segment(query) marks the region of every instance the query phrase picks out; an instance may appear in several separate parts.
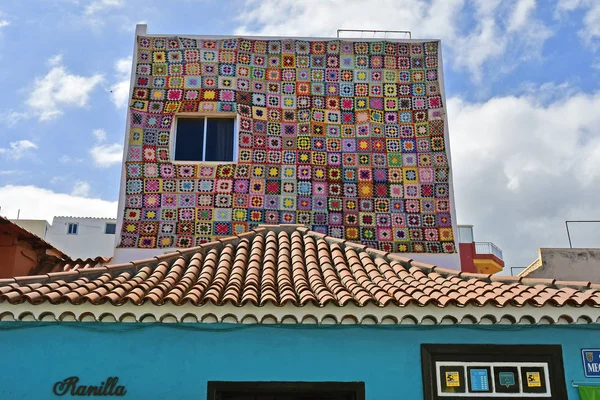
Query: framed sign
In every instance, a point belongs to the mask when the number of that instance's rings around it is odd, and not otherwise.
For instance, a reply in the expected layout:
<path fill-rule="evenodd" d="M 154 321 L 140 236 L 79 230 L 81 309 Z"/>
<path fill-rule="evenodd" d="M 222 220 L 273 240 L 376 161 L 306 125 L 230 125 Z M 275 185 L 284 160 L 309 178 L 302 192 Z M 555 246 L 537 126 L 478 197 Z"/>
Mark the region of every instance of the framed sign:
<path fill-rule="evenodd" d="M 488 393 L 492 391 L 491 374 L 491 368 L 488 366 L 471 366 L 467 367 L 468 375 L 468 386 L 471 392 L 478 393 Z"/>
<path fill-rule="evenodd" d="M 600 378 L 600 349 L 582 349 L 582 356 L 584 372 L 586 378 Z"/>
<path fill-rule="evenodd" d="M 519 346 L 503 345 L 452 345 L 425 344 L 421 345 L 424 400 L 501 399 L 528 399 L 551 400 L 567 398 L 561 347 L 536 345 Z"/>

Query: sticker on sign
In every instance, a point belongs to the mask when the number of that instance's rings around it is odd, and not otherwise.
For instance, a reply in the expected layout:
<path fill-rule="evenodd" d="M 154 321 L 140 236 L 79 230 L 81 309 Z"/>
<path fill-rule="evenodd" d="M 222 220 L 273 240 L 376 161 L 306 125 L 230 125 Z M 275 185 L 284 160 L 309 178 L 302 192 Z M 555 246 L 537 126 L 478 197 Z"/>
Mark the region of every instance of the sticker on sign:
<path fill-rule="evenodd" d="M 527 386 L 530 387 L 542 387 L 540 373 L 538 372 L 528 372 L 526 373 L 527 379 Z"/>

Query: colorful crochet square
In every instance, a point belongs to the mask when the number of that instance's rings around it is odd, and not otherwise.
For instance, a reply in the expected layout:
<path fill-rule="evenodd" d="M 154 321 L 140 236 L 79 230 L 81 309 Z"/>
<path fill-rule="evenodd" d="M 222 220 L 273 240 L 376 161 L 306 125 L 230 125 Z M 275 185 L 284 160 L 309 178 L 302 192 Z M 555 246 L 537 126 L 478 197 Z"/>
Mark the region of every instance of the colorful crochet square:
<path fill-rule="evenodd" d="M 446 144 L 445 113 L 440 84 L 439 42 L 263 40 L 232 38 L 214 40 L 180 37 L 139 37 L 133 94 L 130 105 L 130 126 L 126 166 L 126 195 L 120 247 L 150 248 L 191 247 L 225 236 L 244 233 L 260 224 L 303 224 L 313 230 L 391 252 L 430 253 L 452 253 L 456 251 L 451 220 L 449 168 Z M 202 163 L 186 165 L 172 163 L 173 123 L 178 112 L 206 114 L 235 113 L 239 123 L 237 160 L 234 164 Z"/>

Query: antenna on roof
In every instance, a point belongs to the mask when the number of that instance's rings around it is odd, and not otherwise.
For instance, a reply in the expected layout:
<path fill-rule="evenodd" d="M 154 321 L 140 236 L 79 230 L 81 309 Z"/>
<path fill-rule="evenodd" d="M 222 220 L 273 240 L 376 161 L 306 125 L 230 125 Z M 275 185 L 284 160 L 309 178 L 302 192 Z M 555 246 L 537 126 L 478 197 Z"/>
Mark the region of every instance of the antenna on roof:
<path fill-rule="evenodd" d="M 600 223 L 600 220 L 568 220 L 566 221 L 565 222 L 566 228 L 569 244 L 569 248 L 573 248 L 572 240 L 569 228 L 569 223 Z"/>
<path fill-rule="evenodd" d="M 20 215 L 20 209 L 18 209 L 17 220 L 19 219 Z"/>

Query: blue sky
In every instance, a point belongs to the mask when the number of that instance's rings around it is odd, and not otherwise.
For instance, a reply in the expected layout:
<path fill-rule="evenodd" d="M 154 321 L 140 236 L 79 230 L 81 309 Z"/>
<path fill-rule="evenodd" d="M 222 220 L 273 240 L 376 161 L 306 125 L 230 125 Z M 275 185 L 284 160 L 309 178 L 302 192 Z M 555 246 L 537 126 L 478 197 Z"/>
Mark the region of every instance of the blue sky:
<path fill-rule="evenodd" d="M 335 36 L 337 28 L 356 29 L 411 30 L 414 38 L 442 38 L 456 204 L 459 223 L 475 224 L 476 240 L 493 241 L 503 248 L 508 266 L 525 266 L 535 258 L 538 247 L 567 246 L 564 219 L 599 219 L 600 138 L 600 3 L 596 0 L 568 0 L 546 1 L 524 0 L 379 0 L 375 1 L 337 0 L 173 0 L 167 2 L 150 0 L 6 0 L 0 3 L 0 83 L 4 88 L 0 103 L 0 214 L 13 218 L 19 208 L 22 218 L 47 218 L 62 215 L 116 216 L 131 55 L 135 23 L 148 23 L 149 33 L 180 34 L 250 34 L 316 36 Z M 600 239 L 590 239 L 590 232 L 575 229 L 575 245 L 600 247 Z"/>

